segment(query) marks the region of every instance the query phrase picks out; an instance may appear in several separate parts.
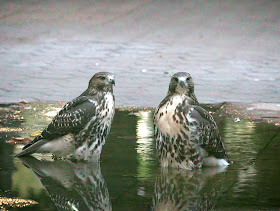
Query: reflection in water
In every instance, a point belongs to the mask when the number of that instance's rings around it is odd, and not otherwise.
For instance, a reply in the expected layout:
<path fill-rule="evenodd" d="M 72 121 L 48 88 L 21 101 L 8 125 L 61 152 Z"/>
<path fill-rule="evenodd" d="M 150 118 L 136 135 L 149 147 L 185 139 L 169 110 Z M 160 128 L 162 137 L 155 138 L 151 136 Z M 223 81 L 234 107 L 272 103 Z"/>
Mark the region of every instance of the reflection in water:
<path fill-rule="evenodd" d="M 235 157 L 234 162 L 238 162 L 243 164 L 243 166 L 245 161 L 246 165 L 249 161 L 249 160 L 254 158 L 258 152 L 258 151 L 262 145 L 262 143 L 256 139 L 255 132 L 255 123 L 254 123 L 247 121 L 235 122 L 231 119 L 226 118 L 224 125 L 224 129 L 223 138 L 225 140 L 227 148 L 231 157 Z M 243 158 L 244 160 L 240 159 Z"/>
<path fill-rule="evenodd" d="M 50 194 L 58 207 L 63 206 L 69 208 L 69 203 L 81 210 L 95 209 L 100 206 L 112 208 L 108 193 L 108 187 L 114 210 L 148 210 L 152 209 L 157 210 L 172 207 L 177 210 L 190 209 L 196 210 L 214 206 L 218 210 L 233 210 L 237 207 L 242 210 L 255 209 L 255 210 L 264 209 L 268 210 L 279 209 L 280 205 L 280 191 L 279 150 L 280 128 L 274 125 L 263 122 L 257 122 L 247 121 L 239 115 L 233 116 L 225 114 L 218 108 L 213 114 L 225 143 L 230 158 L 233 162 L 224 172 L 213 175 L 205 173 L 205 169 L 191 173 L 187 171 L 178 172 L 174 169 L 168 169 L 168 172 L 163 172 L 158 163 L 155 152 L 155 143 L 153 139 L 153 129 L 152 120 L 153 112 L 135 110 L 141 115 L 133 116 L 127 114 L 131 111 L 123 111 L 117 110 L 109 140 L 106 144 L 101 158 L 102 166 L 102 173 L 106 180 L 106 186 L 102 174 L 95 171 L 96 167 L 85 164 L 77 164 L 65 161 L 48 162 L 44 161 L 24 162 L 34 170 L 41 180 L 40 180 L 16 158 L 10 157 L 12 153 L 18 152 L 19 148 L 6 144 L 5 141 L 15 137 L 24 137 L 44 127 L 50 121 L 46 114 L 63 105 L 38 102 L 29 105 L 30 109 L 15 107 L 4 108 L 0 106 L 0 125 L 4 128 L 20 128 L 20 130 L 10 130 L 0 131 L 0 190 L 1 196 L 9 198 L 22 198 L 37 201 L 38 205 L 32 206 L 32 210 L 55 210 L 55 206 L 51 201 Z M 240 122 L 233 122 L 235 117 L 240 117 Z M 45 186 L 49 193 L 45 191 L 41 184 Z M 91 181 L 99 181 L 94 185 Z M 94 194 L 89 195 L 91 189 Z M 218 197 L 218 204 L 214 205 Z M 229 105 L 224 103 L 225 108 Z M 95 200 L 103 203 L 98 204 Z M 98 189 L 103 191 L 97 193 Z"/>
<path fill-rule="evenodd" d="M 236 183 L 236 185 L 234 187 L 234 191 L 236 192 L 240 192 L 245 189 L 250 188 L 255 188 L 255 184 L 250 184 L 251 181 L 254 181 L 255 178 L 253 178 L 257 175 L 257 171 L 254 165 L 248 165 L 247 168 L 243 169 L 238 172 L 238 177 Z"/>
<path fill-rule="evenodd" d="M 140 115 L 137 119 L 136 133 L 137 137 L 137 156 L 139 165 L 137 167 L 137 178 L 140 182 L 138 187 L 137 194 L 143 197 L 148 197 L 149 193 L 147 190 L 151 181 L 154 181 L 154 177 L 160 172 L 156 179 L 154 187 L 154 196 L 152 200 L 152 210 L 207 210 L 211 209 L 216 205 L 224 178 L 224 173 L 222 173 L 226 167 L 214 168 L 206 168 L 197 170 L 189 171 L 183 169 L 161 168 L 154 168 L 152 162 L 156 159 L 153 132 L 153 112 L 140 111 Z"/>
<path fill-rule="evenodd" d="M 151 153 L 152 149 L 152 145 L 154 140 L 153 137 L 153 125 L 151 120 L 152 114 L 152 112 L 148 111 L 139 111 L 140 115 L 138 119 L 136 127 L 137 143 L 137 152 L 139 155 L 141 160 L 148 160 L 149 158 L 148 154 L 149 155 Z"/>
<path fill-rule="evenodd" d="M 233 197 L 239 196 L 240 192 L 242 192 L 251 188 L 254 189 L 257 185 L 251 182 L 257 180 L 258 171 L 253 164 L 260 152 L 265 146 L 269 139 L 269 137 L 264 138 L 261 139 L 257 136 L 259 123 L 256 123 L 247 121 L 235 122 L 231 119 L 227 118 L 224 125 L 224 138 L 226 142 L 230 155 L 233 159 L 235 168 L 239 166 L 241 167 L 235 172 L 234 185 L 232 188 L 234 192 Z"/>
<path fill-rule="evenodd" d="M 58 210 L 112 210 L 111 202 L 109 198 L 109 193 L 104 179 L 102 175 L 99 162 L 91 163 L 74 163 L 70 161 L 45 161 L 47 160 L 40 161 L 33 157 L 23 157 L 20 158 L 24 165 L 32 169 L 35 174 L 39 177 L 42 183 L 47 190 L 51 198 Z"/>
<path fill-rule="evenodd" d="M 138 177 L 140 180 L 144 180 L 150 178 L 151 176 L 150 174 L 151 162 L 153 159 L 153 151 L 154 147 L 153 126 L 152 117 L 153 113 L 150 111 L 139 111 L 140 115 L 137 119 L 136 131 L 137 139 L 136 141 L 137 145 L 136 149 L 137 153 L 137 159 L 139 164 L 137 168 L 138 173 Z M 137 195 L 144 195 L 142 190 L 137 192 L 141 193 Z"/>
<path fill-rule="evenodd" d="M 153 199 L 153 210 L 160 211 L 167 210 L 210 210 L 214 208 L 218 200 L 221 190 L 224 175 L 223 171 L 224 171 L 226 167 L 211 167 L 213 168 L 208 168 L 193 170 L 192 171 L 181 169 L 162 168 L 160 174 L 157 178 L 155 186 L 155 195 Z"/>
<path fill-rule="evenodd" d="M 235 177 L 231 176 L 235 179 L 231 182 L 235 184 L 233 188 L 235 192 L 239 192 L 243 190 L 248 188 L 248 183 L 253 180 L 257 173 L 257 171 L 254 166 L 250 164 L 251 162 L 256 156 L 262 145 L 262 143 L 256 139 L 255 133 L 256 127 L 255 123 L 247 121 L 235 122 L 231 119 L 226 118 L 224 126 L 224 139 L 226 143 L 227 148 L 230 153 L 230 159 L 233 159 L 234 165 L 240 166 L 243 168 L 237 169 Z M 252 184 L 249 185 L 252 186 Z"/>

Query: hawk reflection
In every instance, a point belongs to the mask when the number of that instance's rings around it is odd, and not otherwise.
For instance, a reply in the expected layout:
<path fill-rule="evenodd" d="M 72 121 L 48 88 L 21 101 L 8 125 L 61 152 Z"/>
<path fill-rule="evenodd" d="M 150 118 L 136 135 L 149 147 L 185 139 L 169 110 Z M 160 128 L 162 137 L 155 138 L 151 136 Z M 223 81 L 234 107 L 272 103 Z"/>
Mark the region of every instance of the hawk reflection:
<path fill-rule="evenodd" d="M 33 157 L 24 157 L 20 158 L 25 165 L 33 170 L 34 172 L 40 179 L 58 210 L 112 210 L 112 208 L 106 183 L 102 175 L 99 162 L 91 163 L 74 163 L 70 161 L 40 161 Z"/>
<path fill-rule="evenodd" d="M 178 211 L 193 210 L 212 210 L 215 206 L 218 200 L 221 189 L 224 173 L 222 173 L 225 167 L 217 167 L 215 168 L 208 168 L 193 170 L 192 171 L 181 169 L 174 169 L 162 168 L 161 173 L 157 178 L 155 186 L 155 191 L 153 199 L 153 210 L 158 211 L 165 211 L 174 210 Z"/>

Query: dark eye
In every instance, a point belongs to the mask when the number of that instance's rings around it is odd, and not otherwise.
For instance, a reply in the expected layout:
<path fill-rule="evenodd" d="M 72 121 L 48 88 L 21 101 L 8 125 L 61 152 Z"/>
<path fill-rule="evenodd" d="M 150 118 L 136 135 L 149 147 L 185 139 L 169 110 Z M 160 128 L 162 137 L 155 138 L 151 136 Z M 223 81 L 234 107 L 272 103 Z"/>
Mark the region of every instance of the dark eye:
<path fill-rule="evenodd" d="M 99 77 L 101 80 L 105 80 L 107 78 L 105 76 L 101 76 Z"/>
<path fill-rule="evenodd" d="M 191 79 L 191 77 L 189 77 L 185 80 L 190 81 Z"/>
<path fill-rule="evenodd" d="M 175 78 L 172 79 L 176 82 L 178 82 L 178 78 L 173 77 Z"/>

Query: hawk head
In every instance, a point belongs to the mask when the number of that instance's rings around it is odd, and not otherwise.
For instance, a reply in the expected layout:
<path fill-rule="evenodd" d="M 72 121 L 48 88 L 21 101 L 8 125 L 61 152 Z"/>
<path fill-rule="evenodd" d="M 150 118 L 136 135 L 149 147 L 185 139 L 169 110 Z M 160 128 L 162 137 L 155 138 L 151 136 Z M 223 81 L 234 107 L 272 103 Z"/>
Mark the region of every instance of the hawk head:
<path fill-rule="evenodd" d="M 192 78 L 189 73 L 181 72 L 179 72 L 173 75 L 169 85 L 169 92 L 173 93 L 184 94 L 193 93 L 194 91 L 194 84 Z"/>
<path fill-rule="evenodd" d="M 189 97 L 190 97 L 193 102 L 190 104 L 198 104 L 198 102 L 194 93 L 194 84 L 192 78 L 190 74 L 185 72 L 178 72 L 173 75 L 170 82 L 169 87 L 168 93 L 170 94 L 174 94 L 185 95 Z"/>
<path fill-rule="evenodd" d="M 108 72 L 98 72 L 90 79 L 87 91 L 90 93 L 98 91 L 108 91 L 112 92 L 113 90 L 113 85 L 115 85 L 115 82 L 114 75 Z"/>

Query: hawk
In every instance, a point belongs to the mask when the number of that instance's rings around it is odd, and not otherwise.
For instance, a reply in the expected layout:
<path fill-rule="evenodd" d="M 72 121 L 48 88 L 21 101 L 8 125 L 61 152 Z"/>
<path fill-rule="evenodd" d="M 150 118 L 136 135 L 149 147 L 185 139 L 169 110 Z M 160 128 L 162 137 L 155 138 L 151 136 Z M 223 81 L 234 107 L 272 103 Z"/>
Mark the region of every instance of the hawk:
<path fill-rule="evenodd" d="M 161 168 L 160 174 L 156 178 L 154 194 L 153 199 L 153 203 L 152 210 L 157 211 L 167 210 L 186 211 L 186 210 L 190 211 L 204 211 L 213 210 L 217 203 L 221 193 L 225 175 L 224 171 L 226 166 L 221 167 L 216 167 L 191 170 L 172 168 Z"/>
<path fill-rule="evenodd" d="M 21 156 L 36 153 L 52 153 L 58 156 L 64 157 L 70 155 L 78 160 L 84 160 L 99 159 L 102 148 L 105 142 L 110 130 L 115 111 L 115 101 L 113 93 L 113 85 L 115 84 L 114 75 L 107 72 L 98 72 L 90 80 L 87 89 L 79 96 L 66 104 L 53 119 L 49 125 L 45 128 L 41 134 L 36 137 L 33 141 L 26 145 L 20 153 L 14 156 Z"/>
<path fill-rule="evenodd" d="M 72 162 L 68 160 L 54 160 L 56 161 L 38 160 L 32 156 L 22 157 L 20 159 L 26 167 L 31 168 L 47 191 L 51 199 L 54 203 L 58 211 L 59 210 L 101 210 L 108 211 L 112 210 L 112 206 L 107 186 L 100 167 L 100 162 L 89 163 L 81 162 Z"/>
<path fill-rule="evenodd" d="M 202 165 L 209 166 L 222 166 L 229 165 L 227 155 L 217 126 L 212 116 L 204 109 L 200 107 L 194 92 L 194 83 L 189 73 L 180 72 L 173 75 L 169 85 L 169 89 L 167 95 L 157 108 L 156 108 L 154 116 L 154 122 L 157 152 L 162 166 L 165 167 L 169 166 L 186 169 L 193 169 L 202 167 Z"/>

